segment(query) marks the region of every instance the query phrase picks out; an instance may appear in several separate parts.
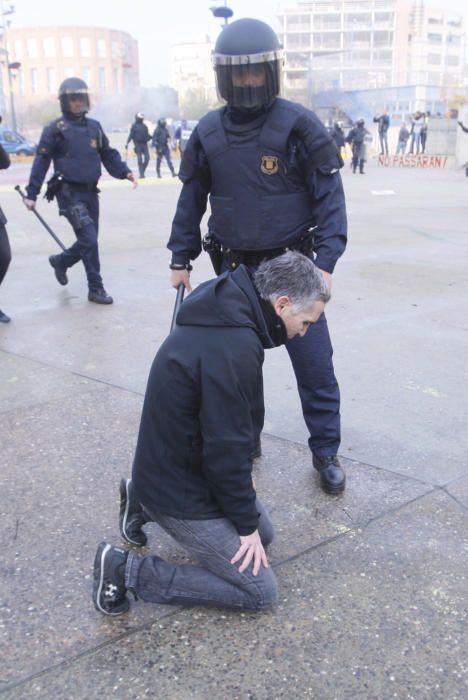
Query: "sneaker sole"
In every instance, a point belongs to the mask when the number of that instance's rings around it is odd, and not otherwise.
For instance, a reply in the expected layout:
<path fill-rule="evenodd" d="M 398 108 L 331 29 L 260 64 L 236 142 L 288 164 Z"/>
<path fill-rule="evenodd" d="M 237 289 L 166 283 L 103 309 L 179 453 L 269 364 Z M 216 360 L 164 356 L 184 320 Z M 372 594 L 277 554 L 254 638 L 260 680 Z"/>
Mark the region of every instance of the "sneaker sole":
<path fill-rule="evenodd" d="M 131 480 L 129 479 L 126 480 L 122 479 L 120 485 L 120 505 L 121 509 L 124 502 L 125 502 L 125 506 L 124 513 L 122 520 L 120 524 L 120 533 L 123 541 L 131 545 L 139 547 L 145 546 L 145 544 L 134 540 L 127 534 L 126 530 L 130 500 L 129 487 Z"/>
<path fill-rule="evenodd" d="M 93 596 L 94 607 L 100 612 L 108 616 L 118 616 L 127 612 L 131 605 L 127 599 L 123 609 L 121 609 L 115 612 L 111 612 L 101 607 L 99 602 L 104 581 L 104 575 L 105 559 L 106 555 L 112 548 L 110 544 L 101 543 L 97 551 L 94 563 L 94 573 Z"/>

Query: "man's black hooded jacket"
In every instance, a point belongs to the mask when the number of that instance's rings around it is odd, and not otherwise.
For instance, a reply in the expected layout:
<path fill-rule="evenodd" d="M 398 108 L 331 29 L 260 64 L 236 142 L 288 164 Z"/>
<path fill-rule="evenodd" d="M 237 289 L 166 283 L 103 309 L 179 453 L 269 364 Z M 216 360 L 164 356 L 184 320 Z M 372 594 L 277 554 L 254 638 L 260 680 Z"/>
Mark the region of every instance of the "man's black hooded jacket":
<path fill-rule="evenodd" d="M 149 375 L 133 469 L 133 482 L 139 500 L 149 511 L 163 513 L 179 519 L 207 519 L 226 517 L 232 521 L 240 535 L 251 534 L 258 527 L 258 514 L 255 505 L 256 496 L 251 477 L 253 448 L 263 423 L 264 412 L 262 370 L 265 349 L 285 342 L 285 329 L 270 304 L 259 299 L 247 269 L 241 266 L 233 273 L 227 273 L 198 287 L 184 302 L 177 317 L 177 326 L 158 351 Z"/>

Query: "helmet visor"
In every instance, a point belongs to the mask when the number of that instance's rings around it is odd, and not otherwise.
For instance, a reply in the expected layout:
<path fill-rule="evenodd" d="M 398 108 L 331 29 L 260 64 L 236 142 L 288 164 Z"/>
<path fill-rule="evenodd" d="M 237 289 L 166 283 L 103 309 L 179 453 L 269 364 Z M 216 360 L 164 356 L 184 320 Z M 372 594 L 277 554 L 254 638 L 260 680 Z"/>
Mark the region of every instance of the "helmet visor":
<path fill-rule="evenodd" d="M 218 93 L 229 105 L 241 109 L 257 109 L 270 103 L 273 98 L 280 93 L 281 85 L 282 50 L 263 53 L 238 56 L 228 56 L 221 54 L 213 54 L 212 59 L 216 74 Z"/>
<path fill-rule="evenodd" d="M 65 112 L 76 115 L 84 114 L 89 111 L 90 107 L 89 95 L 87 90 L 83 89 L 83 90 L 64 91 L 59 96 L 62 112 Z"/>

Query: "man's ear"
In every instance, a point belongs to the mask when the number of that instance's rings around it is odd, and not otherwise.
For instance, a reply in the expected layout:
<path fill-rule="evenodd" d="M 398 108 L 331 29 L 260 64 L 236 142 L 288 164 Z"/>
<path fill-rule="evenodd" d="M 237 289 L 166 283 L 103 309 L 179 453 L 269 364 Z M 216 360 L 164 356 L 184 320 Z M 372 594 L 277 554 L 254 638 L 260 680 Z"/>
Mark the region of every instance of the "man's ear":
<path fill-rule="evenodd" d="M 281 316 L 281 314 L 285 307 L 287 307 L 290 303 L 289 297 L 285 295 L 276 298 L 272 303 L 275 311 L 278 316 Z"/>

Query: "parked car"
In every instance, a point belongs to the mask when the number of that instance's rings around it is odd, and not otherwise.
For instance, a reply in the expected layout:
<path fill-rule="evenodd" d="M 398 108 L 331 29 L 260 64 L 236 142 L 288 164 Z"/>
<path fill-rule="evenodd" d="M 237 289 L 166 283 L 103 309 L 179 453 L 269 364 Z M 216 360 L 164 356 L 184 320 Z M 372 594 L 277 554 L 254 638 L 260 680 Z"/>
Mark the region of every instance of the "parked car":
<path fill-rule="evenodd" d="M 6 127 L 0 127 L 0 144 L 7 153 L 11 154 L 27 156 L 36 154 L 37 145 L 20 134 Z"/>

